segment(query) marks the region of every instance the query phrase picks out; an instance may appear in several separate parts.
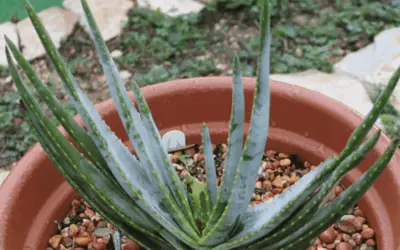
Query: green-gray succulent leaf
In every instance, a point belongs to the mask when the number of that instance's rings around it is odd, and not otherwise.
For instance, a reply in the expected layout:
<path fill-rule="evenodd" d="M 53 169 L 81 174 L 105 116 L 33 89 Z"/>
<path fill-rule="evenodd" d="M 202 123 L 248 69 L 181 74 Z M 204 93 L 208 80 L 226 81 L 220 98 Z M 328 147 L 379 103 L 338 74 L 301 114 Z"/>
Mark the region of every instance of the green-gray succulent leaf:
<path fill-rule="evenodd" d="M 248 206 L 253 192 L 261 160 L 264 153 L 268 133 L 270 109 L 270 81 L 269 77 L 270 65 L 270 7 L 268 1 L 264 1 L 261 15 L 260 54 L 260 58 L 251 119 L 250 126 L 244 149 L 242 153 L 234 183 L 232 193 L 223 213 L 204 237 L 202 237 L 201 243 L 207 246 L 214 246 L 226 241 L 230 236 L 232 228 L 236 226 L 244 218 L 239 218 Z M 211 219 L 211 222 L 216 219 L 214 214 Z"/>
<path fill-rule="evenodd" d="M 191 176 L 186 176 L 185 182 L 190 190 L 189 196 L 191 208 L 193 215 L 197 223 L 198 229 L 203 229 L 206 221 L 208 220 L 211 210 L 211 205 L 208 194 L 207 184 L 199 182 L 197 179 Z"/>
<path fill-rule="evenodd" d="M 213 208 L 216 203 L 218 191 L 217 184 L 216 170 L 214 162 L 211 140 L 209 131 L 206 125 L 207 124 L 203 124 L 202 131 L 202 141 L 204 150 L 205 160 L 206 171 L 207 181 L 207 186 L 208 196 L 211 203 L 211 208 L 212 206 Z"/>
<path fill-rule="evenodd" d="M 89 132 L 107 163 L 111 171 L 118 182 L 123 188 L 126 193 L 146 212 L 166 228 L 175 234 L 178 238 L 191 244 L 196 245 L 192 238 L 182 231 L 180 227 L 173 218 L 172 214 L 165 211 L 165 207 L 169 204 L 168 200 L 158 188 L 157 185 L 151 185 L 156 182 L 154 176 L 149 174 L 147 168 L 143 168 L 129 150 L 116 136 L 105 123 L 95 109 L 93 104 L 80 88 L 68 69 L 32 7 L 29 2 L 25 0 L 24 2 L 30 18 L 40 38 L 63 82 L 66 90 L 88 128 Z"/>
<path fill-rule="evenodd" d="M 166 150 L 163 147 L 162 140 L 150 111 L 149 107 L 140 89 L 138 84 L 134 81 L 132 81 L 133 90 L 141 116 L 144 125 L 147 129 L 149 134 L 150 146 L 154 147 L 154 153 L 157 158 L 159 166 L 158 169 L 161 174 L 164 181 L 164 185 L 172 194 L 172 198 L 176 203 L 179 209 L 183 210 L 185 217 L 185 219 L 178 215 L 181 213 L 175 212 L 177 219 L 189 221 L 189 222 L 194 229 L 197 230 L 197 228 L 187 199 L 187 195 L 183 185 L 182 185 L 178 175 L 175 170 Z"/>
<path fill-rule="evenodd" d="M 187 218 L 178 207 L 176 202 L 187 203 L 186 212 L 190 206 L 188 206 L 183 187 L 178 181 L 178 176 L 174 171 L 166 153 L 162 147 L 160 136 L 156 129 L 148 108 L 141 99 L 142 118 L 138 113 L 127 93 L 124 83 L 121 78 L 117 67 L 110 54 L 92 15 L 86 1 L 82 0 L 82 5 L 84 9 L 94 43 L 99 55 L 103 70 L 108 81 L 111 94 L 116 104 L 117 109 L 135 151 L 148 175 L 156 173 L 156 187 L 162 192 L 164 197 L 160 197 L 160 199 L 166 199 L 167 203 L 164 204 L 169 214 L 173 216 L 185 231 L 194 238 L 199 237 L 194 228 L 195 224 L 189 224 L 190 219 L 189 214 L 185 214 Z M 177 187 L 172 191 L 177 191 L 174 193 L 169 189 L 173 187 Z M 179 197 L 179 199 L 174 200 L 174 197 Z M 136 89 L 135 93 L 139 92 Z"/>
<path fill-rule="evenodd" d="M 162 242 L 162 239 L 156 236 L 153 230 L 164 230 L 152 218 L 140 211 L 125 193 L 100 171 L 96 168 L 81 154 L 77 151 L 46 116 L 43 112 L 38 102 L 19 76 L 10 54 L 7 49 L 7 58 L 12 76 L 16 84 L 18 90 L 25 105 L 25 114 L 39 141 L 57 168 L 66 178 L 69 183 L 80 192 L 82 196 L 96 208 L 100 213 L 104 214 L 107 219 L 126 230 L 128 224 L 132 231 L 136 231 L 134 238 L 140 241 L 149 242 L 154 241 L 153 237 L 158 238 L 158 242 Z M 144 235 L 149 236 L 149 240 L 137 238 Z M 114 214 L 115 218 L 110 218 L 110 214 Z"/>
<path fill-rule="evenodd" d="M 106 162 L 88 133 L 68 114 L 49 88 L 44 84 L 42 82 L 27 60 L 23 56 L 21 52 L 17 48 L 13 42 L 6 37 L 6 41 L 8 46 L 19 65 L 24 71 L 29 79 L 36 89 L 43 101 L 45 102 L 57 119 L 70 135 L 87 156 L 99 169 L 105 173 L 110 173 L 107 166 Z"/>
<path fill-rule="evenodd" d="M 234 70 L 232 92 L 232 108 L 229 129 L 226 158 L 224 164 L 224 170 L 220 188 L 218 194 L 216 205 L 214 208 L 214 221 L 208 221 L 207 229 L 211 228 L 215 224 L 217 219 L 223 212 L 229 200 L 234 184 L 234 182 L 243 147 L 243 140 L 245 111 L 243 83 L 240 62 L 238 55 L 235 55 L 234 59 L 233 68 Z"/>
<path fill-rule="evenodd" d="M 314 198 L 315 198 L 314 202 L 318 203 L 320 207 L 328 201 L 330 196 L 329 194 L 329 190 L 334 190 L 337 185 L 342 181 L 344 175 L 354 168 L 359 165 L 359 164 L 367 155 L 371 151 L 378 141 L 382 131 L 379 131 L 366 140 L 367 141 L 363 144 L 356 150 L 352 153 L 335 169 L 326 182 L 324 182 L 317 194 Z"/>

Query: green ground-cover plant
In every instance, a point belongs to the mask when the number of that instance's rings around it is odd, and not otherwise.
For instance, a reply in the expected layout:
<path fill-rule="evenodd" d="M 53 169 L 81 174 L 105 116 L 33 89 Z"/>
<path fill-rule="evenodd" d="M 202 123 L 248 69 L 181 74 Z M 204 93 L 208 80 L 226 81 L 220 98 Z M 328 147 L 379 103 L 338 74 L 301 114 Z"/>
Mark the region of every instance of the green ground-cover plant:
<path fill-rule="evenodd" d="M 389 163 L 399 143 L 399 136 L 395 134 L 387 150 L 361 177 L 332 202 L 328 204 L 326 198 L 345 174 L 359 164 L 378 141 L 380 132 L 365 138 L 388 101 L 400 77 L 400 67 L 395 73 L 385 89 L 380 94 L 370 112 L 349 138 L 341 154 L 327 159 L 283 193 L 270 202 L 249 207 L 268 134 L 270 105 L 270 88 L 269 83 L 271 43 L 270 22 L 271 9 L 268 0 L 262 0 L 257 77 L 250 127 L 246 141 L 243 141 L 244 125 L 244 97 L 239 57 L 235 56 L 233 66 L 233 94 L 227 157 L 221 186 L 217 186 L 210 134 L 205 124 L 202 130 L 202 143 L 204 147 L 207 182 L 202 184 L 189 177 L 182 183 L 174 169 L 166 151 L 161 142 L 161 137 L 145 99 L 136 81 L 131 81 L 138 109 L 134 106 L 120 77 L 116 66 L 99 31 L 85 0 L 82 1 L 93 39 L 118 112 L 135 151 L 135 155 L 119 140 L 97 113 L 93 104 L 77 84 L 68 66 L 63 60 L 29 2 L 24 0 L 28 14 L 51 60 L 61 79 L 70 99 L 83 119 L 88 131 L 79 126 L 46 86 L 39 79 L 36 73 L 14 44 L 7 38 L 7 54 L 10 70 L 23 102 L 23 111 L 38 140 L 56 167 L 76 191 L 102 215 L 117 228 L 147 249 L 306 249 L 315 237 L 337 220 L 362 197 Z M 11 52 L 41 98 L 75 142 L 82 154 L 61 134 L 53 122 L 48 120 L 33 92 L 21 78 L 11 57 Z M 192 192 L 188 191 L 185 185 L 190 185 Z"/>

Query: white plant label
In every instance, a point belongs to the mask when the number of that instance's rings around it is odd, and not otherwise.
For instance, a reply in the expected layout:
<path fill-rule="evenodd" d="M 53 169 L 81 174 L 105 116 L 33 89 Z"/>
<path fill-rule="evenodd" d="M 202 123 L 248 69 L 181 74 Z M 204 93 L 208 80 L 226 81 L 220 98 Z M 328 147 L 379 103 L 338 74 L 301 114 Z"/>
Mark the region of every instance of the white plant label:
<path fill-rule="evenodd" d="M 186 145 L 186 139 L 185 134 L 181 131 L 177 130 L 173 130 L 166 133 L 162 136 L 162 142 L 164 149 L 168 151 L 183 147 Z"/>

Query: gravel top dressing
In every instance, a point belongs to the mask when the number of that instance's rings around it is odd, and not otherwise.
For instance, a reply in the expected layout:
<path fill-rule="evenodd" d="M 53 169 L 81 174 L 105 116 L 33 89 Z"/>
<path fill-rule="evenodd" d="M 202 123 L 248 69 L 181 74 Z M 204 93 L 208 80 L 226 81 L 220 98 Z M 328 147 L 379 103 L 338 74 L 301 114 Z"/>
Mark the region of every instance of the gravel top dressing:
<path fill-rule="evenodd" d="M 70 208 L 63 221 L 59 223 L 59 230 L 48 241 L 48 250 L 113 250 L 110 234 L 116 229 L 106 221 L 82 199 L 72 201 Z M 295 154 L 280 153 L 273 150 L 267 150 L 261 163 L 259 173 L 250 205 L 254 205 L 268 201 L 283 192 L 303 176 L 316 167 L 308 162 L 301 159 Z M 323 250 L 327 249 L 346 250 L 376 250 L 375 231 L 369 227 L 365 216 L 358 206 L 351 209 L 336 223 L 320 235 L 309 250 Z M 206 178 L 202 146 L 193 145 L 187 149 L 174 152 L 170 154 L 173 163 L 182 180 L 186 176 L 191 175 L 195 177 L 201 182 L 205 182 Z M 222 178 L 227 147 L 226 143 L 213 146 L 214 152 L 218 186 Z M 135 250 L 137 245 L 122 234 L 122 250 Z M 343 186 L 337 185 L 330 198 L 332 200 L 343 191 Z"/>

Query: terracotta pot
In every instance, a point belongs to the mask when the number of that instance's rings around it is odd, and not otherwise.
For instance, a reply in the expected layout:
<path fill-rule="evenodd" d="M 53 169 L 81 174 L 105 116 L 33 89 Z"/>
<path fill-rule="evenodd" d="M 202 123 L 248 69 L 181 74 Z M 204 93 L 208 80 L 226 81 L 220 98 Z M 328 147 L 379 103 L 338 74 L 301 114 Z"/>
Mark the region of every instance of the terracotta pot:
<path fill-rule="evenodd" d="M 36 145 L 16 165 L 0 189 L 0 250 L 34 250 L 45 249 L 47 239 L 57 229 L 53 221 L 62 219 L 72 198 L 77 196 L 53 166 L 40 146 Z M 294 153 L 315 164 L 341 150 L 351 132 L 361 121 L 360 115 L 347 107 L 323 95 L 298 87 L 273 81 L 271 88 L 272 94 L 271 127 L 267 147 L 283 152 Z M 202 122 L 207 122 L 214 142 L 226 142 L 231 106 L 231 77 L 210 77 L 181 80 L 154 85 L 142 88 L 159 128 L 164 132 L 173 129 L 181 129 L 187 136 L 187 143 L 199 143 Z M 400 214 L 397 210 L 400 206 L 400 152 L 397 152 L 389 166 L 359 203 L 377 234 L 378 246 L 379 250 L 391 250 L 400 249 Z M 97 105 L 97 109 L 112 128 L 123 140 L 127 138 L 112 101 L 108 100 Z M 357 179 L 383 152 L 389 143 L 389 139 L 383 135 L 374 150 L 359 167 L 346 176 L 345 181 L 347 185 Z M 245 78 L 246 119 L 249 120 L 255 82 L 254 78 Z"/>

